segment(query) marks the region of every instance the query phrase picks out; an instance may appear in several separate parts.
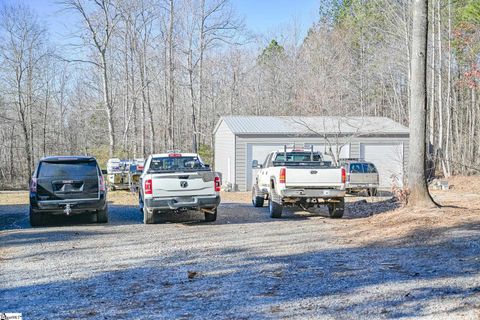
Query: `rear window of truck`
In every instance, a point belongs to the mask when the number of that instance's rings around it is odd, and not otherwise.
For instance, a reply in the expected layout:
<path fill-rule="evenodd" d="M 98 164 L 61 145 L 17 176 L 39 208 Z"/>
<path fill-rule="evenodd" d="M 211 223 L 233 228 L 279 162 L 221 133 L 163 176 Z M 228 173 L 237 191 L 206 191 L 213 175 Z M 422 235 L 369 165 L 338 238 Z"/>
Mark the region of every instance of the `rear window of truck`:
<path fill-rule="evenodd" d="M 98 175 L 97 165 L 95 161 L 81 162 L 74 162 L 71 161 L 67 162 L 41 162 L 38 171 L 38 178 L 53 177 L 60 177 L 65 178 L 85 176 L 94 176 Z"/>
<path fill-rule="evenodd" d="M 311 153 L 309 152 L 287 152 L 287 159 L 286 161 L 299 162 L 304 162 L 311 161 Z M 278 153 L 274 161 L 277 162 L 281 162 L 285 161 L 285 153 Z M 320 161 L 322 160 L 320 154 L 314 152 L 313 157 L 313 161 Z"/>
<path fill-rule="evenodd" d="M 149 171 L 155 172 L 156 171 L 167 171 L 184 170 L 201 169 L 205 168 L 204 164 L 200 161 L 198 157 L 160 157 L 158 158 L 152 158 L 149 169 Z"/>
<path fill-rule="evenodd" d="M 375 167 L 372 163 L 351 163 L 350 166 L 350 173 L 377 173 L 377 171 Z"/>

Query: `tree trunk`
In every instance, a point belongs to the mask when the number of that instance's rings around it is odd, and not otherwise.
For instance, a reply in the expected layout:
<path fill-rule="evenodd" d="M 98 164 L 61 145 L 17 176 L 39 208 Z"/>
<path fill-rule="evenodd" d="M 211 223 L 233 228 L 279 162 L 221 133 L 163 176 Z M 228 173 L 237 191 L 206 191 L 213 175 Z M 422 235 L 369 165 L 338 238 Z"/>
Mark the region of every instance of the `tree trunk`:
<path fill-rule="evenodd" d="M 412 207 L 434 207 L 435 205 L 429 193 L 426 181 L 425 173 L 426 157 L 426 120 L 427 96 L 426 77 L 428 34 L 428 0 L 413 0 L 412 5 L 413 6 L 412 15 L 413 29 L 412 27 L 411 58 L 410 107 L 410 131 L 408 179 L 409 190 L 408 205 Z"/>
<path fill-rule="evenodd" d="M 168 78 L 169 86 L 169 94 L 168 121 L 168 148 L 175 148 L 174 125 L 174 107 L 175 109 L 174 72 L 173 42 L 174 22 L 174 0 L 170 0 L 170 14 L 169 19 L 168 42 L 168 52 L 169 80 Z"/>
<path fill-rule="evenodd" d="M 101 53 L 102 67 L 103 96 L 105 110 L 107 115 L 108 128 L 109 138 L 109 157 L 112 158 L 115 153 L 115 136 L 113 120 L 113 112 L 112 107 L 110 101 L 109 93 L 108 74 L 108 66 L 106 60 L 106 53 L 104 49 Z"/>

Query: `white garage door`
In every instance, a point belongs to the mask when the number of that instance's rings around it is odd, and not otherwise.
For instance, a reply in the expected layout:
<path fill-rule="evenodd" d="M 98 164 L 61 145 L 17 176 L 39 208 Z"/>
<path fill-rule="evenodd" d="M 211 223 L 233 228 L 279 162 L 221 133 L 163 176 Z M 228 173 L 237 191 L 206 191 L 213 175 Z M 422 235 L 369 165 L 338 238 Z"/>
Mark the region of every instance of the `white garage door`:
<path fill-rule="evenodd" d="M 280 150 L 284 148 L 284 144 L 247 144 L 247 162 L 246 175 L 247 179 L 246 190 L 251 190 L 253 182 L 259 169 L 252 169 L 251 165 L 253 160 L 258 160 L 259 164 L 263 164 L 264 161 L 269 153 L 273 151 Z M 350 151 L 349 144 L 340 147 L 340 157 L 349 157 Z M 314 150 L 323 153 L 325 152 L 325 145 L 314 144 Z M 324 158 L 327 161 L 331 161 L 331 157 L 325 155 Z"/>
<path fill-rule="evenodd" d="M 391 188 L 393 179 L 397 179 L 398 186 L 403 186 L 403 144 L 375 144 L 361 144 L 360 148 L 361 156 L 367 161 L 374 163 L 379 173 L 380 187 L 383 188 Z"/>

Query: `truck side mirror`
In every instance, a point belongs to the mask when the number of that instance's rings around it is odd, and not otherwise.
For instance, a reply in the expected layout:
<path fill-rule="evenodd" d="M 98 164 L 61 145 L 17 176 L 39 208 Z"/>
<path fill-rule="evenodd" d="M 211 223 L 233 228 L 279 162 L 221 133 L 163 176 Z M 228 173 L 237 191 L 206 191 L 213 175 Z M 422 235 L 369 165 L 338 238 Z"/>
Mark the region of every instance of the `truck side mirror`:
<path fill-rule="evenodd" d="M 255 169 L 259 169 L 263 168 L 262 164 L 260 164 L 259 165 L 258 160 L 253 160 L 252 163 L 252 168 Z"/>
<path fill-rule="evenodd" d="M 210 164 L 204 164 L 205 169 L 206 168 L 210 168 Z"/>

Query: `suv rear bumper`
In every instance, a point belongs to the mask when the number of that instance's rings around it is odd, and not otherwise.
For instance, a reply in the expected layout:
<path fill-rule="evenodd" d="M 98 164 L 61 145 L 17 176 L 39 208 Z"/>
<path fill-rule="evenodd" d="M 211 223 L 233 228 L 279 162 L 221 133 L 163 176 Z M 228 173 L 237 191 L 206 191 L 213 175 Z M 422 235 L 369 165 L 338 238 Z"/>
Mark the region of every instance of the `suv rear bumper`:
<path fill-rule="evenodd" d="M 192 209 L 192 210 L 207 209 L 214 210 L 220 203 L 220 195 L 213 195 L 211 196 L 203 196 L 181 197 L 162 198 L 144 199 L 144 206 L 149 212 L 156 211 L 169 210 Z"/>
<path fill-rule="evenodd" d="M 86 212 L 93 212 L 106 209 L 107 205 L 106 198 L 106 194 L 100 194 L 100 199 L 81 199 L 77 200 L 73 199 L 69 200 L 59 200 L 39 201 L 34 198 L 30 198 L 30 207 L 33 213 L 44 212 L 51 214 L 58 215 L 63 215 L 67 214 L 67 208 L 69 207 L 68 215 L 80 214 Z"/>
<path fill-rule="evenodd" d="M 324 198 L 341 197 L 345 197 L 345 190 L 329 189 L 285 189 L 281 190 L 281 197 L 294 198 Z"/>

